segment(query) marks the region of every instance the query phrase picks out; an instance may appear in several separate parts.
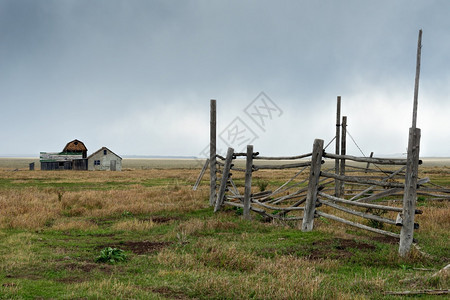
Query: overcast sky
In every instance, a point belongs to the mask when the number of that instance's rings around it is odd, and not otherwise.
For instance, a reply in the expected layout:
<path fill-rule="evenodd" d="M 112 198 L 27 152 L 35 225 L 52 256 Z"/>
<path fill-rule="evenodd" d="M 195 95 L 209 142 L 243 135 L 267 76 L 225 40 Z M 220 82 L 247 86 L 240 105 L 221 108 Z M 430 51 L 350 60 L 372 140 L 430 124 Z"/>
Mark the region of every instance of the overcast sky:
<path fill-rule="evenodd" d="M 217 99 L 218 131 L 221 151 L 230 145 L 240 151 L 248 141 L 263 155 L 292 155 L 310 152 L 314 139 L 321 138 L 328 144 L 335 134 L 336 97 L 342 96 L 342 114 L 348 117 L 348 132 L 364 154 L 386 155 L 406 153 L 408 132 L 411 128 L 418 31 L 423 28 L 422 62 L 417 126 L 422 129 L 421 156 L 450 156 L 450 17 L 450 0 L 307 1 L 241 1 L 61 0 L 0 0 L 0 155 L 39 155 L 39 151 L 58 152 L 73 138 L 83 141 L 91 154 L 104 145 L 120 155 L 174 155 L 201 156 L 209 142 L 209 99 Z M 348 154 L 362 155 L 352 139 L 348 138 Z"/>

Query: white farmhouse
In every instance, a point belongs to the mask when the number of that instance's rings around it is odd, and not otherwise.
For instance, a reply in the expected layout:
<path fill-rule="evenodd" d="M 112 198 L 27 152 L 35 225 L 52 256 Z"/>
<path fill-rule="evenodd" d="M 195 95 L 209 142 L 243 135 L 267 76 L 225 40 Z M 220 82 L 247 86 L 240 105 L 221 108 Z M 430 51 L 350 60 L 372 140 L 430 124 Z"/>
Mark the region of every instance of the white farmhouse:
<path fill-rule="evenodd" d="M 103 147 L 92 154 L 88 158 L 88 170 L 102 170 L 117 171 L 121 171 L 122 167 L 122 158 L 107 148 Z"/>

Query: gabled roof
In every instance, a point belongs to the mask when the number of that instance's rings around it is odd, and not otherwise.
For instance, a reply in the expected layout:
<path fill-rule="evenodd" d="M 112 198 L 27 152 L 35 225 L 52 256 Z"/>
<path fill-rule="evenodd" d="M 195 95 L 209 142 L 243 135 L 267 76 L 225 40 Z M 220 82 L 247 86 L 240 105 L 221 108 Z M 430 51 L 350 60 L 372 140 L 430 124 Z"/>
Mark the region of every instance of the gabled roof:
<path fill-rule="evenodd" d="M 122 159 L 121 157 L 106 147 L 103 147 L 101 148 L 87 157 L 89 159 L 93 156 L 100 152 L 103 152 L 101 151 L 106 150 L 112 153 L 121 159 Z"/>
<path fill-rule="evenodd" d="M 78 152 L 87 151 L 87 149 L 83 142 L 80 141 L 76 139 L 68 143 L 67 144 L 64 148 L 62 152 Z"/>

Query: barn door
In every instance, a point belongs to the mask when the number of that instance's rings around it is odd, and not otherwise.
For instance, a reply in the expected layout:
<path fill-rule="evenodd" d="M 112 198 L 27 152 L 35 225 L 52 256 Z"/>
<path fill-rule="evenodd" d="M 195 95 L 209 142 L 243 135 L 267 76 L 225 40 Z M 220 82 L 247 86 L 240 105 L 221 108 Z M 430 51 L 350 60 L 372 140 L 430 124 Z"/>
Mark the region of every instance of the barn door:
<path fill-rule="evenodd" d="M 116 171 L 116 162 L 115 160 L 111 160 L 110 163 L 110 170 L 112 171 Z"/>

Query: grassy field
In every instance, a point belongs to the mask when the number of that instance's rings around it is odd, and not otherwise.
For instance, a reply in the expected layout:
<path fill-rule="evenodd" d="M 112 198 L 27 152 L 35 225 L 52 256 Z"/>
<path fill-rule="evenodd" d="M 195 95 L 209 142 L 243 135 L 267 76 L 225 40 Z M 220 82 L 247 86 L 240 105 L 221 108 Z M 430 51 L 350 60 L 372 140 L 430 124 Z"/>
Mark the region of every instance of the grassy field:
<path fill-rule="evenodd" d="M 206 160 L 204 159 L 163 159 L 159 158 L 155 159 L 127 158 L 129 159 L 123 159 L 123 169 L 140 170 L 153 169 L 157 168 L 162 169 L 184 169 L 201 168 Z M 40 169 L 39 158 L 4 158 L 0 157 L 0 169 L 21 170 L 25 170 L 29 169 L 29 163 L 35 163 L 36 170 Z M 450 158 L 422 158 L 424 168 L 450 168 Z M 236 160 L 237 165 L 244 167 L 245 165 L 245 160 Z M 328 160 L 324 163 L 330 166 L 334 166 L 334 161 Z M 260 161 L 261 163 L 268 164 L 272 164 L 277 162 L 271 161 Z M 289 164 L 289 161 L 285 162 Z"/>
<path fill-rule="evenodd" d="M 208 201 L 209 187 L 206 175 L 198 191 L 192 191 L 192 186 L 198 175 L 201 164 L 177 160 L 166 165 L 160 161 L 144 162 L 136 160 L 124 161 L 124 172 L 27 171 L 29 160 L 1 159 L 0 164 L 0 299 L 277 299 L 397 299 L 398 296 L 385 295 L 385 291 L 400 291 L 450 289 L 449 273 L 434 274 L 449 263 L 450 207 L 449 202 L 421 201 L 420 206 L 424 213 L 416 218 L 421 228 L 414 233 L 421 250 L 414 248 L 409 258 L 397 257 L 398 245 L 396 241 L 322 219 L 316 219 L 314 231 L 307 233 L 300 232 L 297 223 L 268 223 L 255 216 L 252 221 L 243 221 L 238 210 L 228 208 L 214 215 Z M 429 176 L 433 182 L 450 188 L 450 168 L 441 166 L 422 167 L 421 176 Z M 260 171 L 255 179 L 269 183 L 267 188 L 275 187 L 291 176 L 285 171 Z M 106 247 L 121 249 L 115 258 L 127 258 L 123 261 L 112 263 L 96 261 Z M 426 295 L 426 299 L 439 296 Z"/>

